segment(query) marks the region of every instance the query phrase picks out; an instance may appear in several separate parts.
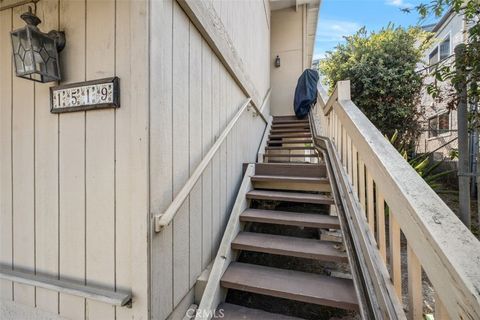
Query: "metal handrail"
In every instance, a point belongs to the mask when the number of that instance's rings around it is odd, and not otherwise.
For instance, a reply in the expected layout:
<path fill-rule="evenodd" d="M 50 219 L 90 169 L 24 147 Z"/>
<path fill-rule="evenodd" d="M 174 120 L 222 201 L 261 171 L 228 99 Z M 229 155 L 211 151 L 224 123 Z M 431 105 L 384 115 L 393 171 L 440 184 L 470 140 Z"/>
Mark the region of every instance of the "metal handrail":
<path fill-rule="evenodd" d="M 113 290 L 107 290 L 88 285 L 79 284 L 72 281 L 62 280 L 54 278 L 16 270 L 4 267 L 0 267 L 0 279 L 6 280 L 14 282 L 46 289 L 58 292 L 72 295 L 108 304 L 123 307 L 121 306 L 131 307 L 132 295 L 131 293 L 124 293 Z"/>
<path fill-rule="evenodd" d="M 405 319 L 401 306 L 393 293 L 393 287 L 389 281 L 388 272 L 383 264 L 378 263 L 381 259 L 377 250 L 365 250 L 361 242 L 374 243 L 373 236 L 365 234 L 358 235 L 357 226 L 353 225 L 357 221 L 356 217 L 361 216 L 360 212 L 361 208 L 358 199 L 353 196 L 354 192 L 350 185 L 338 156 L 335 152 L 332 141 L 327 137 L 320 135 L 315 118 L 316 109 L 312 108 L 309 114 L 309 122 L 312 129 L 313 144 L 317 151 L 323 153 L 326 167 L 332 186 L 332 194 L 337 205 L 337 211 L 346 247 L 352 275 L 355 284 L 355 288 L 359 302 L 360 313 L 363 319 Z M 318 92 L 320 102 L 323 103 L 328 100 L 328 95 L 322 87 Z M 324 112 L 326 105 L 321 105 Z M 363 224 L 363 230 L 368 228 Z M 361 219 L 360 224 L 365 222 Z"/>
<path fill-rule="evenodd" d="M 269 123 L 262 113 L 255 105 L 251 104 L 251 98 L 248 98 L 229 123 L 214 144 L 207 153 L 202 160 L 193 173 L 168 207 L 163 213 L 156 214 L 154 217 L 154 226 L 155 232 L 161 232 L 163 228 L 171 223 L 182 204 L 184 202 L 210 162 L 234 126 L 245 110 L 247 110 L 251 105 L 254 109 L 256 114 L 260 115 L 264 122 Z M 262 110 L 270 94 L 270 89 L 266 95 L 261 108 Z"/>

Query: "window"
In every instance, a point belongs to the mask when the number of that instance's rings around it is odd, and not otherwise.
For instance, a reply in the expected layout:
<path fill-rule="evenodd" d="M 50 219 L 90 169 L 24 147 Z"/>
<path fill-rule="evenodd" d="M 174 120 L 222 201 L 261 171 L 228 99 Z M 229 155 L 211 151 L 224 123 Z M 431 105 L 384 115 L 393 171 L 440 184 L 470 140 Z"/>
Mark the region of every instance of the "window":
<path fill-rule="evenodd" d="M 440 44 L 439 49 L 440 47 L 440 61 L 445 59 L 449 57 L 450 55 L 450 36 L 449 36 Z"/>
<path fill-rule="evenodd" d="M 449 57 L 450 55 L 450 35 L 448 35 L 440 44 L 439 46 L 435 47 L 435 49 L 430 53 L 429 58 L 429 72 L 433 72 L 435 68 L 434 66 L 439 62 Z"/>
<path fill-rule="evenodd" d="M 429 65 L 431 66 L 429 70 L 429 72 L 431 72 L 435 69 L 432 66 L 438 62 L 438 48 L 436 48 L 430 53 L 429 58 Z"/>
<path fill-rule="evenodd" d="M 449 112 L 445 113 L 444 113 L 438 116 L 438 134 L 448 133 L 450 128 L 449 123 L 449 118 L 450 120 L 449 113 Z"/>
<path fill-rule="evenodd" d="M 429 119 L 428 122 L 428 137 L 431 138 L 436 137 L 442 134 L 447 133 L 449 132 L 450 128 L 450 114 L 451 113 L 447 112 L 435 116 Z"/>
<path fill-rule="evenodd" d="M 428 134 L 429 138 L 438 136 L 438 116 L 436 116 L 434 117 L 429 119 L 428 122 Z"/>

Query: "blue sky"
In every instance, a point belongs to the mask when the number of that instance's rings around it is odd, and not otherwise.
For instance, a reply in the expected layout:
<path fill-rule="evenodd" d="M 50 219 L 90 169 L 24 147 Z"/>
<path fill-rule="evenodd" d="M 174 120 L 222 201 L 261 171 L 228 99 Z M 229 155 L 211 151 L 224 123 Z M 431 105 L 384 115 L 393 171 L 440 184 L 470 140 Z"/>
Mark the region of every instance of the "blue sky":
<path fill-rule="evenodd" d="M 325 55 L 325 52 L 333 49 L 338 43 L 343 41 L 343 36 L 354 34 L 361 26 L 366 26 L 368 31 L 378 30 L 392 22 L 396 25 L 406 26 L 413 25 L 417 25 L 419 21 L 418 15 L 415 11 L 408 14 L 401 11 L 400 8 L 410 7 L 411 8 L 420 3 L 430 2 L 426 0 L 326 0 L 322 0 L 319 16 L 314 53 L 314 59 L 321 58 Z"/>

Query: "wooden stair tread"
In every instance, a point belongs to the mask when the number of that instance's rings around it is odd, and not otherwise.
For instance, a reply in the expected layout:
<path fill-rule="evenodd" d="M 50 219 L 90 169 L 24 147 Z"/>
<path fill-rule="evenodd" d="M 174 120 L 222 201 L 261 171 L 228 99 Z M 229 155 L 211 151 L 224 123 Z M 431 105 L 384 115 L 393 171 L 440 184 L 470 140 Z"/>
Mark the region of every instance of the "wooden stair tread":
<path fill-rule="evenodd" d="M 277 139 L 296 138 L 300 138 L 311 137 L 311 132 L 302 132 L 298 133 L 292 133 L 274 134 L 269 133 L 269 139 Z"/>
<path fill-rule="evenodd" d="M 220 309 L 224 316 L 220 319 L 229 320 L 301 320 L 303 319 L 268 312 L 261 310 L 249 308 L 233 304 L 225 303 L 221 303 L 217 308 L 217 314 L 220 314 Z"/>
<path fill-rule="evenodd" d="M 273 129 L 268 133 L 271 135 L 290 134 L 309 134 L 311 133 L 310 129 Z"/>
<path fill-rule="evenodd" d="M 287 124 L 309 124 L 309 122 L 308 120 L 304 120 L 284 119 L 273 119 L 272 124 L 272 125 Z"/>
<path fill-rule="evenodd" d="M 240 216 L 240 221 L 245 222 L 250 222 L 267 223 L 285 225 L 304 227 L 335 229 L 339 229 L 340 227 L 339 221 L 337 217 L 333 216 L 319 214 L 305 213 L 292 212 L 257 209 L 246 209 Z"/>
<path fill-rule="evenodd" d="M 316 204 L 334 204 L 333 198 L 329 196 L 321 194 L 304 193 L 296 192 L 274 191 L 268 190 L 253 190 L 248 192 L 246 196 L 248 199 L 267 200 L 287 201 L 292 202 L 300 202 Z"/>
<path fill-rule="evenodd" d="M 280 269 L 244 263 L 234 262 L 229 265 L 221 279 L 221 285 L 226 288 L 239 290 L 278 297 L 310 303 L 352 310 L 358 310 L 358 304 L 352 280 L 290 270 Z"/>
<path fill-rule="evenodd" d="M 266 146 L 265 150 L 275 150 L 279 151 L 286 150 L 313 150 L 316 149 L 312 146 L 292 146 L 288 147 L 278 146 Z"/>
<path fill-rule="evenodd" d="M 282 159 L 284 160 L 278 159 L 274 159 L 272 160 L 268 160 L 267 164 L 268 163 L 275 164 L 290 164 L 294 163 L 311 164 L 313 165 L 317 163 L 315 163 L 307 161 L 289 161 L 289 159 Z"/>
<path fill-rule="evenodd" d="M 271 154 L 267 153 L 263 156 L 266 157 L 289 158 L 305 158 L 318 157 L 318 155 L 316 154 Z"/>
<path fill-rule="evenodd" d="M 302 128 L 310 128 L 310 125 L 307 123 L 272 123 L 271 129 L 285 129 Z"/>
<path fill-rule="evenodd" d="M 273 120 L 280 119 L 297 120 L 297 121 L 300 120 L 307 120 L 305 119 L 299 119 L 294 115 L 279 115 L 277 116 L 273 116 Z"/>
<path fill-rule="evenodd" d="M 283 182 L 290 182 L 313 183 L 323 183 L 321 184 L 329 183 L 329 180 L 327 178 L 311 177 L 293 176 L 271 175 L 255 175 L 251 177 L 252 182 L 260 181 Z"/>
<path fill-rule="evenodd" d="M 304 139 L 288 140 L 285 141 L 269 140 L 268 139 L 268 144 L 302 144 L 304 143 L 311 144 L 313 143 L 312 139 L 308 138 Z"/>
<path fill-rule="evenodd" d="M 335 248 L 337 244 L 333 242 L 287 236 L 275 235 L 262 233 L 246 232 L 240 232 L 232 243 L 232 249 L 266 253 L 280 255 L 319 260 L 325 261 L 348 262 L 347 254 Z"/>

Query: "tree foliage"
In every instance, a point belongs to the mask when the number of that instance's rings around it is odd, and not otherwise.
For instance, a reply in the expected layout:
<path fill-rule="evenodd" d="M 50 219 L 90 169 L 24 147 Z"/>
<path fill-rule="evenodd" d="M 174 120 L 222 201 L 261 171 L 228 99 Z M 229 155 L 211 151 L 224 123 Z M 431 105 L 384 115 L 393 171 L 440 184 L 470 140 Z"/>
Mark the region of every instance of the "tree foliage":
<path fill-rule="evenodd" d="M 391 136 L 397 131 L 402 141 L 412 142 L 419 132 L 417 104 L 419 103 L 422 84 L 422 76 L 416 72 L 416 66 L 421 60 L 423 51 L 428 44 L 427 34 L 419 29 L 414 28 L 406 29 L 391 25 L 377 32 L 368 33 L 365 28 L 360 29 L 356 34 L 346 37 L 346 42 L 337 46 L 334 51 L 327 53 L 326 58 L 320 62 L 320 72 L 325 76 L 325 80 L 332 90 L 336 82 L 342 80 L 351 80 L 351 98 L 356 104 L 382 133 Z"/>

